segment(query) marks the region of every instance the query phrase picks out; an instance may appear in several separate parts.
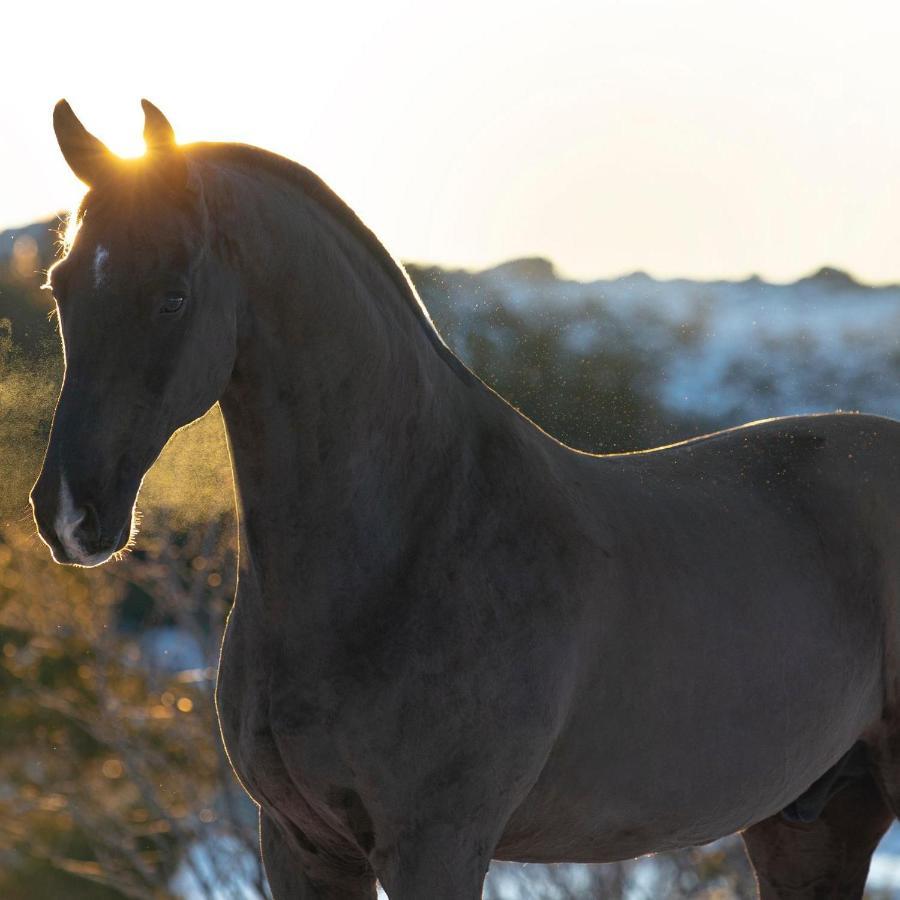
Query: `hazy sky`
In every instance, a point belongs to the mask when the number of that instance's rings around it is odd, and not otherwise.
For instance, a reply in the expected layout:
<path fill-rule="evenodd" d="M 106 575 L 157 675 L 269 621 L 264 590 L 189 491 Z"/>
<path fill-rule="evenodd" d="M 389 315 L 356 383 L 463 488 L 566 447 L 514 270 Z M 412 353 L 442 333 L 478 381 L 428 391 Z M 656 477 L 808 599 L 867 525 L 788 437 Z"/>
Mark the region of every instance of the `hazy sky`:
<path fill-rule="evenodd" d="M 169 115 L 180 140 L 213 139 L 255 143 L 302 161 L 323 176 L 402 259 L 478 268 L 519 255 L 548 255 L 565 274 L 588 279 L 642 268 L 659 276 L 740 277 L 755 272 L 784 281 L 828 263 L 847 268 L 867 280 L 900 280 L 900 4 L 886 2 L 651 0 L 534 3 L 448 2 L 253 2 L 56 3 L 5 3 L 1 19 L 3 88 L 0 94 L 0 228 L 23 224 L 72 203 L 81 190 L 58 154 L 49 118 L 54 101 L 66 95 L 87 126 L 119 153 L 140 153 L 140 96 L 148 96 Z"/>

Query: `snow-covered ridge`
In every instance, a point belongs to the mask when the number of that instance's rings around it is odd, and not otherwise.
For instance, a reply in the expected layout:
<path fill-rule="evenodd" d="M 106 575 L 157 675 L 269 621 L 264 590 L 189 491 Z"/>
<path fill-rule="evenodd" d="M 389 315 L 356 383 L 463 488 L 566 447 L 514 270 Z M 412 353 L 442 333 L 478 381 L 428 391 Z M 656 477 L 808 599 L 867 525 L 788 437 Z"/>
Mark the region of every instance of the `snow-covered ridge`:
<path fill-rule="evenodd" d="M 643 273 L 584 283 L 558 278 L 549 262 L 534 259 L 510 262 L 477 274 L 410 267 L 424 298 L 451 344 L 466 358 L 474 334 L 494 341 L 515 338 L 516 329 L 550 326 L 559 330 L 561 352 L 577 356 L 592 356 L 625 345 L 642 359 L 653 379 L 656 398 L 673 413 L 698 415 L 727 424 L 766 416 L 839 409 L 857 409 L 900 417 L 900 285 L 866 286 L 842 271 L 828 268 L 789 284 L 772 284 L 755 277 L 740 281 L 657 280 Z"/>

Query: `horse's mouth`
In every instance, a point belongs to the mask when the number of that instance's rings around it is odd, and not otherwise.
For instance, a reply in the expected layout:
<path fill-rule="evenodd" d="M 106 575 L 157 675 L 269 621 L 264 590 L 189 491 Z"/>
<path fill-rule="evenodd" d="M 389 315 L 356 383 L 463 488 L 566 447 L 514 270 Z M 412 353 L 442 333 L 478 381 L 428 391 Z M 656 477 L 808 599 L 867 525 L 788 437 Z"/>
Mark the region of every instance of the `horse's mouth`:
<path fill-rule="evenodd" d="M 94 545 L 86 547 L 79 542 L 67 542 L 58 546 L 50 545 L 51 554 L 57 563 L 65 565 L 71 565 L 88 568 L 98 566 L 108 561 L 128 545 L 130 528 L 123 526 L 113 540 L 104 539 Z"/>
<path fill-rule="evenodd" d="M 40 538 L 48 547 L 55 562 L 64 565 L 84 567 L 94 567 L 102 564 L 127 547 L 132 533 L 132 515 L 130 511 L 125 520 L 111 526 L 100 515 L 96 507 L 89 502 L 79 506 L 73 502 L 66 480 L 62 477 L 52 516 L 44 516 L 45 505 L 37 502 L 33 491 L 32 500 L 35 521 Z"/>
<path fill-rule="evenodd" d="M 101 565 L 126 548 L 129 542 L 131 528 L 129 523 L 122 526 L 112 538 L 101 535 L 95 540 L 85 540 L 79 536 L 70 533 L 61 535 L 54 530 L 45 530 L 38 527 L 38 533 L 43 542 L 47 545 L 55 562 L 59 564 L 89 568 Z"/>

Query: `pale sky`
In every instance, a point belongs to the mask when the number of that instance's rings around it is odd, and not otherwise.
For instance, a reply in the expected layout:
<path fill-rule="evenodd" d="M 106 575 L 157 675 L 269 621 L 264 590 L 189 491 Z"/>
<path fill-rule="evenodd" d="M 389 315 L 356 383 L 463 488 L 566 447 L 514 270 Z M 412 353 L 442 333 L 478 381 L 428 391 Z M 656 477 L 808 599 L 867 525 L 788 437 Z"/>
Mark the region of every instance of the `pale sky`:
<path fill-rule="evenodd" d="M 642 269 L 658 276 L 795 278 L 828 263 L 871 281 L 900 281 L 900 5 L 892 2 L 807 0 L 595 0 L 591 2 L 305 2 L 166 0 L 144 3 L 4 3 L 0 68 L 0 228 L 22 225 L 73 203 L 81 190 L 57 151 L 50 120 L 53 102 L 65 95 L 89 129 L 119 153 L 140 153 L 140 97 L 147 96 L 167 113 L 180 140 L 238 140 L 274 150 L 309 165 L 339 191 L 400 259 L 476 268 L 524 255 L 546 255 L 567 275 L 589 279 Z"/>

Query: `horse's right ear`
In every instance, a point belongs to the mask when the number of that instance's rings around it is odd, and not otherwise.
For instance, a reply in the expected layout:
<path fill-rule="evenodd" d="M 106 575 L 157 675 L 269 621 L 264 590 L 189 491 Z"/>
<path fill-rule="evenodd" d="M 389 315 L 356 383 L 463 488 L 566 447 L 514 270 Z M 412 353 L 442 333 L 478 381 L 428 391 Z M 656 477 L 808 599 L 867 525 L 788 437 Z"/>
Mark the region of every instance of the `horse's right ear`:
<path fill-rule="evenodd" d="M 92 186 L 110 166 L 114 158 L 112 153 L 102 142 L 87 131 L 79 120 L 66 100 L 60 100 L 54 108 L 53 119 L 54 128 L 60 149 L 66 161 L 76 176 L 88 186 Z"/>

